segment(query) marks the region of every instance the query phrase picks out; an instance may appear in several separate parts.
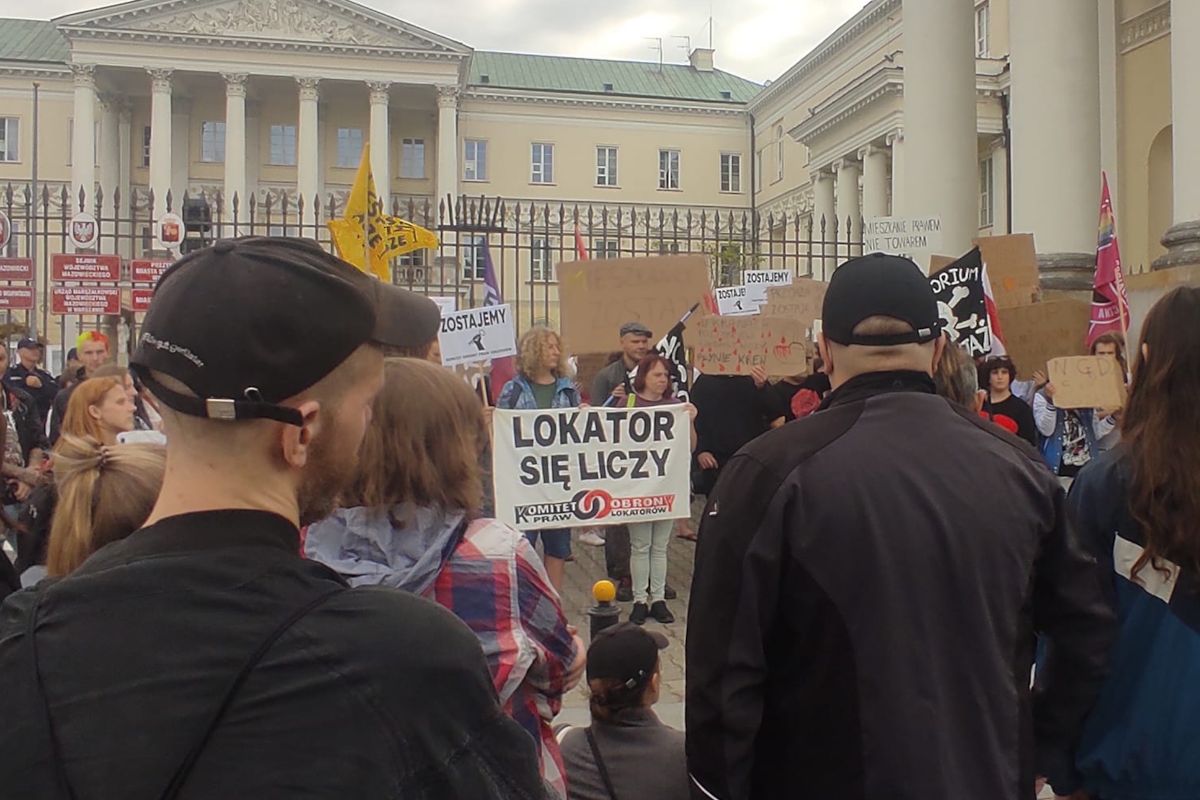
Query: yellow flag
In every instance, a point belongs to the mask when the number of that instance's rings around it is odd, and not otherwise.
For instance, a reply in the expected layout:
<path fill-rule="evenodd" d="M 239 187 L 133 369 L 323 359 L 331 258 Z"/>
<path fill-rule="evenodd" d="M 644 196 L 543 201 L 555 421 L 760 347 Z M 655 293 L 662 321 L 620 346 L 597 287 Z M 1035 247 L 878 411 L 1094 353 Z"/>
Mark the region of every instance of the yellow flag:
<path fill-rule="evenodd" d="M 369 143 L 364 148 L 355 181 L 349 196 L 343 217 L 327 223 L 339 256 L 363 271 L 390 282 L 389 261 L 393 257 L 420 249 L 435 248 L 439 245 L 438 237 L 433 232 L 397 217 L 384 215 L 369 166 Z"/>

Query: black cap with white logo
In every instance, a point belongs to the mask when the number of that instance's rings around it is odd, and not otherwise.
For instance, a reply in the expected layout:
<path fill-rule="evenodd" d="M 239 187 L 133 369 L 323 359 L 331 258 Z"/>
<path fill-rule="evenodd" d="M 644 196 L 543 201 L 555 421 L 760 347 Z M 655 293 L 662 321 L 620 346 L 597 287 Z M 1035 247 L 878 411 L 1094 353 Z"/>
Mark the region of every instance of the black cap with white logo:
<path fill-rule="evenodd" d="M 936 299 L 927 277 L 913 261 L 899 256 L 874 253 L 848 261 L 836 270 L 830 282 L 824 299 L 821 330 L 829 340 L 844 345 L 889 346 L 933 341 L 942 334 L 942 325 Z M 893 335 L 855 335 L 853 331 L 862 321 L 875 316 L 889 317 L 909 323 L 914 331 Z"/>

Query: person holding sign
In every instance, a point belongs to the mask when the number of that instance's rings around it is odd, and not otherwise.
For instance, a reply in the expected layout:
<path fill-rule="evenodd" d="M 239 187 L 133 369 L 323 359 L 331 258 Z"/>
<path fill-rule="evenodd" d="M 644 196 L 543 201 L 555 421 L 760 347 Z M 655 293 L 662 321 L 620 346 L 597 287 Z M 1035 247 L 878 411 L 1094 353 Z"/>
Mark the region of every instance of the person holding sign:
<path fill-rule="evenodd" d="M 1076 756 L 1083 787 L 1092 797 L 1114 800 L 1200 797 L 1200 583 L 1200 351 L 1200 287 L 1172 290 L 1151 309 L 1142 328 L 1142 345 L 1136 356 L 1127 407 L 1122 420 L 1123 442 L 1114 450 L 1100 455 L 1081 470 L 1067 499 L 1082 539 L 1108 574 L 1105 582 L 1122 631 L 1111 660 L 1113 669 L 1084 729 Z"/>
<path fill-rule="evenodd" d="M 1129 374 L 1129 368 L 1126 353 L 1125 337 L 1120 332 L 1108 332 L 1096 338 L 1090 348 L 1090 355 L 1112 357 L 1120 364 L 1122 375 L 1127 378 Z M 1120 442 L 1120 411 L 1113 415 L 1118 423 L 1110 434 L 1100 439 L 1097 444 L 1102 452 L 1110 450 Z"/>
<path fill-rule="evenodd" d="M 676 520 L 668 519 L 628 524 L 631 546 L 630 568 L 632 580 L 634 603 L 628 620 L 638 625 L 644 624 L 648 616 L 663 624 L 673 623 L 676 619 L 666 604 L 667 549 Z M 626 407 L 637 408 L 676 404 L 680 403 L 671 392 L 671 364 L 665 357 L 655 353 L 645 357 L 638 365 L 633 383 L 634 394 L 627 396 L 622 404 Z M 697 408 L 688 402 L 686 406 L 693 422 L 691 429 L 691 448 L 696 446 L 696 434 L 694 423 Z"/>
<path fill-rule="evenodd" d="M 1047 463 L 1067 488 L 1083 467 L 1100 453 L 1099 442 L 1112 433 L 1116 426 L 1115 410 L 1083 408 L 1057 408 L 1054 403 L 1056 388 L 1052 380 L 1034 397 L 1033 412 L 1038 431 L 1044 438 L 1040 449 Z"/>
<path fill-rule="evenodd" d="M 578 389 L 569 375 L 566 358 L 559 335 L 547 327 L 537 326 L 524 333 L 518 343 L 517 375 L 505 384 L 497 400 L 496 407 L 513 410 L 551 409 L 579 407 L 582 403 Z M 530 543 L 535 546 L 540 535 L 543 545 L 545 568 L 555 589 L 561 594 L 563 585 L 566 560 L 571 556 L 571 533 L 569 528 L 527 532 Z"/>

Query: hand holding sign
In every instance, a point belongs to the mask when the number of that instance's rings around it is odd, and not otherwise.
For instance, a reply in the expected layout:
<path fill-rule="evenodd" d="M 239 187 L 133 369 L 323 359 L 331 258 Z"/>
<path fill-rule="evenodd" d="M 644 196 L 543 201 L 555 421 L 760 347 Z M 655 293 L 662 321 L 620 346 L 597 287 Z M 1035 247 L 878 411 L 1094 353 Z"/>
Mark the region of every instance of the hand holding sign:
<path fill-rule="evenodd" d="M 1079 356 L 1052 359 L 1048 364 L 1051 382 L 1047 387 L 1047 394 L 1058 408 L 1119 409 L 1125 407 L 1126 395 L 1121 368 L 1116 359 L 1108 356 Z"/>

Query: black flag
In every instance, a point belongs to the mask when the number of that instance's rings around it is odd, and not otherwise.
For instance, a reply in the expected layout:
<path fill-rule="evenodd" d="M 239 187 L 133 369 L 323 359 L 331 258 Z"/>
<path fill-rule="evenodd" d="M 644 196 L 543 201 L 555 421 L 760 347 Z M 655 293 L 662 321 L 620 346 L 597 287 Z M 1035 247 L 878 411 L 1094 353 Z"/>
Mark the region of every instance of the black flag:
<path fill-rule="evenodd" d="M 930 276 L 929 280 L 938 302 L 939 312 L 944 324 L 944 329 L 951 341 L 967 350 L 973 356 L 985 355 L 991 351 L 991 336 L 986 304 L 986 297 L 983 282 L 983 267 L 980 250 L 976 247 L 961 258 Z"/>

